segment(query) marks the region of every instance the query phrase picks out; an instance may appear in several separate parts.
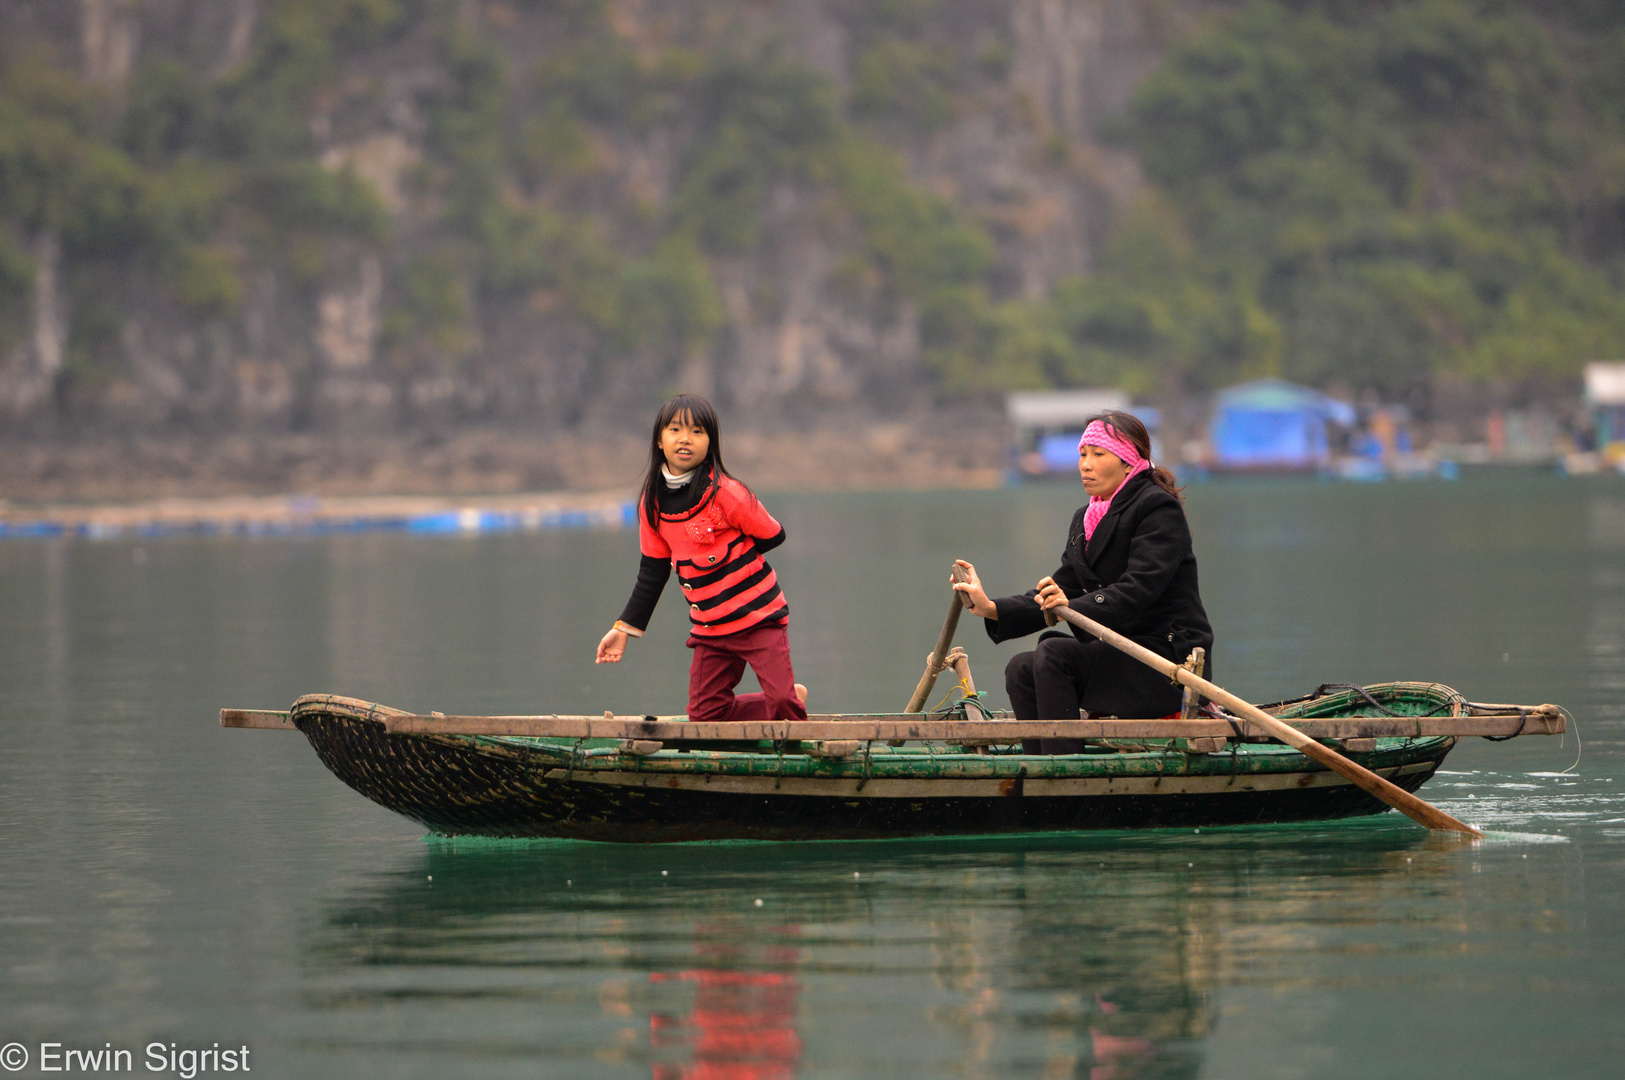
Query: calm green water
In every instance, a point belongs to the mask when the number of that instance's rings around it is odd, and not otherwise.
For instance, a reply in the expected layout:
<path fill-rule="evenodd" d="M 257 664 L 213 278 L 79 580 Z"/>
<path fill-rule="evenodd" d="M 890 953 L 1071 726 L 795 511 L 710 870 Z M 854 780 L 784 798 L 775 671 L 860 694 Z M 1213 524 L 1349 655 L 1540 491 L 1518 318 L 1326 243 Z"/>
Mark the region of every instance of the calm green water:
<path fill-rule="evenodd" d="M 669 601 L 620 668 L 594 668 L 593 643 L 624 602 L 637 561 L 632 534 L 556 534 L 456 540 L 380 535 L 312 539 L 0 544 L 0 1043 L 21 1042 L 38 1077 L 40 1043 L 129 1049 L 134 1072 L 147 1073 L 146 1045 L 249 1047 L 255 1074 L 276 1077 L 1217 1077 L 1614 1077 L 1625 1059 L 1625 640 L 1625 484 L 1525 477 L 1376 487 L 1307 483 L 1212 484 L 1189 493 L 1206 597 L 1217 632 L 1217 681 L 1258 701 L 1305 692 L 1320 681 L 1443 680 L 1478 700 L 1560 702 L 1578 716 L 1586 750 L 1575 770 L 1576 738 L 1463 743 L 1423 794 L 1497 834 L 1476 848 L 1437 840 L 1397 815 L 1317 826 L 916 842 L 630 848 L 562 843 L 507 845 L 436 842 L 332 779 L 298 734 L 219 730 L 219 706 L 283 707 L 301 692 L 335 691 L 425 712 L 679 711 L 687 684 L 681 608 Z M 774 558 L 791 600 L 793 653 L 820 711 L 900 708 L 941 623 L 948 560 L 968 556 L 999 592 L 1024 588 L 1053 567 L 1075 494 L 1052 488 L 980 493 L 768 497 L 792 539 Z M 1011 646 L 990 646 L 970 620 L 961 635 L 982 685 L 999 691 Z"/>

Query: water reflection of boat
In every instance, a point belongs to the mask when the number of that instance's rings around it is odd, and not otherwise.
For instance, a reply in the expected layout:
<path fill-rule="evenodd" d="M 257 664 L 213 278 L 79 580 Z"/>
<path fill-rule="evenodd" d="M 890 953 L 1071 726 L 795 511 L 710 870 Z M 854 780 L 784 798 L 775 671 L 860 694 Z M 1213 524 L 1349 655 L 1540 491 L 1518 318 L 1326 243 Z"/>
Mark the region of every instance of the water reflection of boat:
<path fill-rule="evenodd" d="M 1137 894 L 1131 904 L 1113 904 L 1096 889 L 1084 889 L 1069 906 L 1058 904 L 1055 895 L 1025 896 L 1014 943 L 1016 964 L 1033 987 L 1070 989 L 1051 1006 L 1052 1042 L 1067 1050 L 1046 1069 L 1046 1074 L 1114 1080 L 1191 1078 L 1201 1073 L 1202 1045 L 1217 1020 L 1213 991 L 1218 977 L 1220 939 L 1211 909 L 1203 900 L 1175 890 Z"/>
<path fill-rule="evenodd" d="M 549 836 L 615 841 L 865 838 L 1300 821 L 1382 813 L 1384 804 L 1295 750 L 1268 741 L 1241 720 L 1104 720 L 1055 722 L 1045 734 L 1087 737 L 1087 753 L 1027 755 L 1009 741 L 1038 734 L 1038 726 L 1001 719 L 935 719 L 916 715 L 819 717 L 802 724 L 726 725 L 643 718 L 488 718 L 417 716 L 354 699 L 314 694 L 300 699 L 289 713 L 222 712 L 227 726 L 291 728 L 303 732 L 329 770 L 365 796 L 440 833 L 510 837 Z M 1270 709 L 1313 737 L 1334 741 L 1358 763 L 1412 792 L 1430 778 L 1460 736 L 1562 732 L 1562 714 L 1514 707 L 1476 707 L 1438 684 L 1392 683 L 1321 691 Z M 886 746 L 887 739 L 917 740 L 908 746 Z"/>
<path fill-rule="evenodd" d="M 880 848 L 865 844 L 690 847 L 676 863 L 667 847 L 444 840 L 327 900 L 303 937 L 304 964 L 315 988 L 306 1003 L 334 1022 L 330 1043 L 339 1048 L 381 1026 L 402 1033 L 387 1045 L 407 1066 L 477 1041 L 511 1063 L 534 1057 L 558 1072 L 592 1060 L 660 1080 L 780 1080 L 808 1070 L 841 1075 L 954 1075 L 989 1078 L 1027 1073 L 1107 1080 L 1195 1077 L 1213 1010 L 1211 988 L 1218 938 L 1202 900 L 1169 883 L 1151 834 L 1101 835 L 1090 852 L 1060 838 L 903 841 Z M 1192 854 L 1209 873 L 1247 856 L 1231 846 Z M 1089 878 L 1097 859 L 1112 859 L 1114 885 Z M 1299 840 L 1279 836 L 1272 857 Z"/>
<path fill-rule="evenodd" d="M 1247 1031 L 1269 1019 L 1238 1017 L 1228 991 L 1303 978 L 1313 994 L 1352 978 L 1425 979 L 1437 940 L 1474 941 L 1494 953 L 1497 930 L 1480 919 L 1465 920 L 1456 846 L 1392 820 L 1179 834 L 1151 832 L 901 841 L 884 844 L 638 846 L 432 838 L 388 870 L 362 873 L 300 924 L 306 1001 L 323 1044 L 344 1049 L 363 1039 L 369 1051 L 400 1054 L 399 1076 L 433 1075 L 436 1055 L 498 1049 L 489 1075 L 562 1074 L 685 1072 L 697 1077 L 724 1060 L 769 1070 L 799 1052 L 798 1071 L 831 1075 L 1061 1076 L 1083 1080 L 1182 1080 L 1202 1074 L 1247 1075 Z M 764 1047 L 730 1046 L 722 1033 L 753 1011 L 775 1032 Z M 1519 909 L 1563 908 L 1562 884 L 1533 872 Z M 1432 915 L 1407 908 L 1420 884 L 1440 904 Z M 774 976 L 734 982 L 699 972 Z M 724 1015 L 694 1018 L 719 1004 Z"/>
<path fill-rule="evenodd" d="M 781 947 L 769 948 L 765 962 L 776 970 L 749 970 L 753 958 L 743 946 L 714 927 L 696 927 L 696 954 L 706 965 L 670 972 L 650 971 L 650 983 L 693 986 L 693 998 L 687 1013 L 650 1012 L 650 1045 L 655 1056 L 677 1050 L 680 1060 L 653 1062 L 652 1080 L 787 1080 L 795 1075 L 804 1046 L 794 1023 L 799 986 L 794 969 L 799 960 L 799 949 Z M 782 930 L 793 937 L 796 928 L 790 925 Z"/>

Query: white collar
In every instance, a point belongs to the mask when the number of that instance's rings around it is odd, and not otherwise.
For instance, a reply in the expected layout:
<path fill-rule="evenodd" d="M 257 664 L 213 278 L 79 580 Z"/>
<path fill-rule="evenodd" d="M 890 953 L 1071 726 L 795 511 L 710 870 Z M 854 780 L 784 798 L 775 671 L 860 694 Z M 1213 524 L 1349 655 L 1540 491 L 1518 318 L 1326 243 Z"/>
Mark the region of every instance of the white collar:
<path fill-rule="evenodd" d="M 674 489 L 684 486 L 690 482 L 698 472 L 699 466 L 682 474 L 675 474 L 663 463 L 661 470 L 667 487 Z"/>

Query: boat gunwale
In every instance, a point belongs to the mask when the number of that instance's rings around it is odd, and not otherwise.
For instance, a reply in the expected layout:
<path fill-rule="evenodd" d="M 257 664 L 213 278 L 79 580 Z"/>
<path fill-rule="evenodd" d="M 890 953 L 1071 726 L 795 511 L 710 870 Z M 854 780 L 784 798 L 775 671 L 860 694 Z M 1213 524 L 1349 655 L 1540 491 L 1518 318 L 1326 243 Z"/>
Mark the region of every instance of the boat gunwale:
<path fill-rule="evenodd" d="M 1054 756 L 1003 752 L 984 754 L 927 741 L 891 748 L 869 739 L 859 751 L 841 759 L 811 755 L 803 743 L 761 741 L 754 751 L 665 747 L 646 754 L 627 753 L 617 740 L 444 733 L 391 734 L 395 737 L 413 738 L 520 762 L 541 769 L 562 768 L 571 773 L 638 773 L 673 776 L 757 776 L 820 779 L 861 779 L 1022 780 L 1162 776 L 1238 776 L 1325 771 L 1324 767 L 1294 749 L 1272 741 L 1230 741 L 1225 749 L 1209 753 L 1192 752 L 1181 739 L 1137 740 L 1144 748 Z M 1371 749 L 1349 755 L 1370 769 L 1386 769 L 1447 752 L 1459 735 L 1381 737 Z M 336 695 L 309 695 L 298 700 L 289 716 L 294 723 L 321 714 L 387 725 L 390 717 L 415 715 L 390 707 Z M 1396 704 L 1447 704 L 1459 714 L 1465 699 L 1438 683 L 1394 683 L 1363 688 L 1367 694 L 1384 696 Z M 1357 691 L 1339 691 L 1322 713 L 1360 701 Z M 1318 698 L 1296 706 L 1321 705 L 1327 698 Z"/>
<path fill-rule="evenodd" d="M 488 727 L 504 727 L 503 720 L 563 720 L 558 717 L 506 718 L 448 718 L 436 712 L 426 717 L 366 701 L 328 694 L 300 697 L 288 715 L 290 727 L 313 710 L 381 723 L 390 734 L 452 740 L 457 744 L 552 757 L 567 754 L 574 767 L 596 767 L 589 763 L 616 747 L 628 748 L 625 735 L 650 741 L 643 755 L 654 768 L 681 755 L 686 771 L 705 771 L 699 762 L 749 760 L 766 754 L 805 762 L 810 759 L 822 770 L 841 770 L 843 756 L 825 754 L 809 739 L 785 738 L 797 725 L 697 725 L 691 733 L 684 723 L 622 720 L 611 725 L 614 735 L 593 736 L 592 718 L 581 717 L 583 734 L 533 735 L 514 732 L 440 729 L 449 720 L 488 720 Z M 1376 738 L 1370 749 L 1346 750 L 1361 758 L 1425 740 L 1506 734 L 1481 721 L 1485 731 L 1458 731 L 1474 708 L 1458 692 L 1442 684 L 1402 681 L 1339 689 L 1331 693 L 1276 704 L 1278 712 L 1320 741 L 1337 747 L 1347 738 Z M 1182 758 L 1211 758 L 1215 743 L 1207 742 L 1198 754 L 1185 738 L 1134 733 L 1200 727 L 1203 735 L 1220 737 L 1220 756 L 1247 755 L 1261 760 L 1275 754 L 1301 755 L 1234 719 L 1121 721 L 1115 719 L 1043 722 L 1038 726 L 1064 728 L 1093 746 L 1083 758 L 1148 756 L 1160 760 L 1175 752 Z M 893 736 L 896 724 L 848 733 L 839 722 L 810 725 L 816 731 L 832 730 L 849 741 L 847 758 L 861 746 L 865 770 L 876 761 L 938 760 L 956 756 L 975 760 L 981 774 L 991 759 L 1049 761 L 1055 756 L 1009 752 L 967 753 L 948 748 L 965 739 L 1009 743 L 1032 732 L 1011 732 L 1004 721 L 939 720 L 926 726 L 904 725 L 914 734 L 909 746 L 876 750 L 875 743 Z M 1511 705 L 1520 718 L 1518 734 L 1529 716 L 1540 716 L 1536 733 L 1557 733 L 1565 728 L 1561 714 Z M 769 728 L 776 737 L 732 739 L 726 748 L 713 728 Z M 1391 713 L 1383 718 L 1337 715 L 1365 700 Z M 1394 731 L 1394 721 L 1417 720 L 1415 731 Z M 897 714 L 844 714 L 852 719 Z"/>

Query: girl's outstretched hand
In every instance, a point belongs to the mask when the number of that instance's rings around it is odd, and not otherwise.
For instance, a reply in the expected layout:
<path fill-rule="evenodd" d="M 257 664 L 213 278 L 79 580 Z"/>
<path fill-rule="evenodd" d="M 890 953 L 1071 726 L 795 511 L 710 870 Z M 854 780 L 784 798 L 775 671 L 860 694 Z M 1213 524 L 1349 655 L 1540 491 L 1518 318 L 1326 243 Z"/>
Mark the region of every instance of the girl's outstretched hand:
<path fill-rule="evenodd" d="M 952 588 L 970 600 L 969 609 L 971 613 L 987 619 L 998 619 L 997 606 L 989 599 L 974 567 L 970 562 L 961 559 L 955 561 L 955 566 L 967 580 L 956 582 L 951 581 Z"/>
<path fill-rule="evenodd" d="M 601 640 L 597 647 L 595 663 L 619 663 L 623 657 L 628 637 L 626 633 L 618 629 L 612 628 Z"/>

